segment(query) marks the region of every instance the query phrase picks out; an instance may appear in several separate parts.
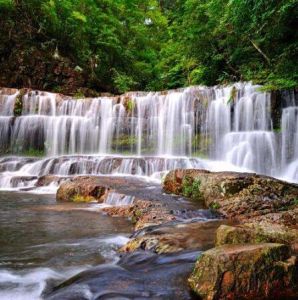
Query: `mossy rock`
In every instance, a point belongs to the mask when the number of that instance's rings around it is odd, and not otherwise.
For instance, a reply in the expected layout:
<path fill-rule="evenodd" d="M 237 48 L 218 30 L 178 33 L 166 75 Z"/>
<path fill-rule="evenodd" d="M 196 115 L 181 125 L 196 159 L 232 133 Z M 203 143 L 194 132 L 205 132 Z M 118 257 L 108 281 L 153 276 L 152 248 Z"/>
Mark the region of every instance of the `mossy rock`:
<path fill-rule="evenodd" d="M 100 185 L 91 178 L 86 178 L 82 177 L 82 178 L 77 177 L 73 182 L 73 180 L 67 181 L 62 183 L 57 191 L 56 197 L 57 201 L 76 202 L 88 202 L 92 201 L 103 202 L 105 197 L 108 190 L 107 188 Z"/>
<path fill-rule="evenodd" d="M 15 100 L 13 114 L 14 112 L 14 116 L 17 117 L 22 115 L 23 105 L 23 96 L 29 91 L 26 89 L 20 89 L 18 94 Z"/>
<path fill-rule="evenodd" d="M 245 244 L 250 243 L 254 244 L 263 243 L 281 243 L 289 245 L 293 243 L 298 242 L 298 229 L 291 229 L 285 226 L 281 225 L 263 222 L 258 223 L 249 223 L 237 226 L 232 226 L 222 225 L 217 229 L 216 236 L 216 245 L 219 246 L 226 244 Z"/>
<path fill-rule="evenodd" d="M 290 249 L 287 245 L 279 244 L 265 243 L 256 245 L 226 245 L 208 250 L 198 259 L 193 272 L 189 279 L 189 283 L 193 291 L 203 299 L 213 300 L 218 299 L 265 299 L 272 298 L 283 299 L 298 296 L 297 281 L 298 283 L 298 269 L 297 258 L 290 255 Z"/>
<path fill-rule="evenodd" d="M 163 189 L 167 192 L 182 195 L 204 203 L 205 206 L 212 209 L 216 209 L 219 213 L 228 218 L 242 220 L 248 220 L 252 217 L 262 216 L 271 213 L 275 213 L 283 211 L 291 211 L 298 206 L 298 185 L 286 182 L 266 176 L 259 175 L 251 173 L 223 172 L 210 172 L 205 170 L 191 169 L 178 169 L 169 172 L 163 181 Z"/>

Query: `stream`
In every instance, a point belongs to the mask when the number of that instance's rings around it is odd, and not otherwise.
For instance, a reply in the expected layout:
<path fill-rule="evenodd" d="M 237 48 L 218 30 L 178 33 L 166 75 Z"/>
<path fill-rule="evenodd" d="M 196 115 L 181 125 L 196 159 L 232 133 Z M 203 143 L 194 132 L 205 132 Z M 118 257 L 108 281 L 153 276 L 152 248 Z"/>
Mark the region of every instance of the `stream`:
<path fill-rule="evenodd" d="M 6 300 L 13 299 L 31 300 L 38 299 L 47 285 L 55 285 L 74 275 L 95 265 L 106 263 L 115 263 L 119 258 L 116 251 L 118 247 L 124 244 L 132 230 L 130 222 L 123 218 L 112 218 L 91 210 L 95 204 L 57 204 L 54 195 L 45 195 L 14 192 L 0 192 L 0 277 L 0 299 Z"/>

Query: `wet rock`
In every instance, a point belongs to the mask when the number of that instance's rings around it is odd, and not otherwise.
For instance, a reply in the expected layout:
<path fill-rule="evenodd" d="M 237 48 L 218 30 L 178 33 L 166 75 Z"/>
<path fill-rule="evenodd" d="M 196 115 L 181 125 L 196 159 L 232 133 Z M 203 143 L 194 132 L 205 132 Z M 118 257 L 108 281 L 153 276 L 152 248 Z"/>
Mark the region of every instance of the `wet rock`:
<path fill-rule="evenodd" d="M 132 213 L 132 205 L 129 205 L 125 206 L 118 206 L 106 207 L 101 210 L 106 213 L 108 215 L 114 217 L 131 217 Z"/>
<path fill-rule="evenodd" d="M 110 264 L 103 264 L 82 272 L 61 284 L 45 295 L 43 299 L 51 300 L 96 299 L 148 299 L 153 300 L 178 299 L 191 300 L 193 298 L 187 285 L 187 278 L 199 253 L 198 251 L 181 253 L 172 255 L 158 255 L 143 251 L 125 255 L 116 265 Z"/>
<path fill-rule="evenodd" d="M 53 175 L 47 175 L 39 177 L 35 185 L 38 187 L 45 186 L 47 186 L 53 183 L 59 184 L 64 181 L 68 179 L 68 177 L 64 177 Z"/>
<path fill-rule="evenodd" d="M 132 252 L 138 250 L 145 250 L 152 251 L 159 254 L 164 253 L 172 253 L 184 250 L 192 250 L 196 249 L 203 250 L 209 249 L 214 246 L 214 240 L 215 232 L 219 225 L 222 224 L 222 221 L 216 220 L 217 221 L 185 223 L 176 223 L 157 226 L 143 230 L 136 234 L 135 238 L 131 240 L 124 246 L 120 250 L 120 252 Z"/>
<path fill-rule="evenodd" d="M 216 173 L 203 170 L 194 170 L 196 169 L 182 170 L 179 169 L 169 172 L 164 181 L 164 190 L 169 193 L 181 194 L 202 202 L 208 207 L 216 210 L 226 217 L 231 218 L 236 218 L 240 220 L 253 218 L 272 213 L 280 213 L 285 211 L 292 210 L 298 207 L 297 201 L 298 197 L 298 186 L 269 177 L 258 175 L 251 173 L 217 172 Z"/>
<path fill-rule="evenodd" d="M 200 183 L 200 190 L 204 199 L 209 200 L 213 198 L 221 198 L 239 193 L 242 189 L 252 184 L 255 174 L 247 173 L 223 172 L 210 172 L 206 170 L 190 169 L 178 169 L 169 172 L 165 178 L 163 184 L 164 190 L 171 193 L 178 194 L 183 194 L 186 185 L 191 185 L 196 178 Z"/>
<path fill-rule="evenodd" d="M 159 201 L 153 201 L 140 199 L 136 199 L 133 204 L 128 206 L 122 207 L 112 207 L 104 208 L 103 211 L 112 216 L 123 216 L 131 218 L 132 223 L 135 225 L 135 230 L 139 230 L 147 227 L 159 225 L 176 219 L 176 217 L 172 214 L 170 210 L 166 205 Z"/>
<path fill-rule="evenodd" d="M 275 297 L 279 299 L 291 298 L 295 299 L 298 295 L 297 285 L 298 279 L 298 267 L 297 258 L 290 255 L 290 248 L 284 244 L 269 244 L 247 245 L 226 245 L 214 248 L 205 252 L 198 260 L 189 281 L 191 287 L 200 298 L 209 300 L 218 299 L 266 299 Z"/>
<path fill-rule="evenodd" d="M 163 224 L 163 223 L 175 220 L 176 218 L 170 211 L 168 207 L 162 203 L 158 201 L 152 202 L 153 201 L 142 200 L 140 199 L 135 201 L 133 208 L 131 217 L 132 221 L 135 225 L 135 229 L 138 230 L 149 226 Z"/>
<path fill-rule="evenodd" d="M 252 219 L 256 222 L 262 221 L 266 221 L 271 223 L 289 226 L 293 227 L 298 225 L 298 205 L 291 207 L 290 206 L 289 210 L 276 212 L 258 216 L 257 216 Z"/>
<path fill-rule="evenodd" d="M 283 225 L 276 224 L 265 222 L 258 223 L 249 223 L 241 225 L 235 226 L 221 225 L 218 229 L 216 233 L 216 245 L 218 246 L 226 244 L 241 244 L 276 243 L 281 243 L 290 245 L 298 241 L 298 230 L 289 228 Z"/>
<path fill-rule="evenodd" d="M 37 178 L 36 176 L 14 176 L 16 177 L 12 177 L 10 181 L 12 187 L 17 187 L 21 185 L 26 186 L 26 185 L 34 180 L 38 179 Z"/>
<path fill-rule="evenodd" d="M 107 188 L 99 184 L 96 178 L 90 177 L 77 177 L 61 184 L 58 190 L 55 198 L 59 201 L 82 202 L 88 202 L 92 201 L 103 202 L 104 199 L 108 190 Z"/>

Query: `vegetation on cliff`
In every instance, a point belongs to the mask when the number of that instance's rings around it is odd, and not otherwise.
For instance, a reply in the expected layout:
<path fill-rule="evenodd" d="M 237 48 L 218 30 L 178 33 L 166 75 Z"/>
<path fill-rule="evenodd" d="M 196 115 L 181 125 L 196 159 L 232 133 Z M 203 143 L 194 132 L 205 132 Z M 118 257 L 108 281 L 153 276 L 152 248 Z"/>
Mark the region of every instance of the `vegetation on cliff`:
<path fill-rule="evenodd" d="M 264 84 L 269 88 L 291 88 L 297 86 L 298 78 L 297 59 L 298 47 L 297 30 L 298 0 L 292 0 L 169 0 L 106 0 L 102 1 L 92 0 L 0 0 L 0 67 L 2 71 L 0 77 L 0 86 L 29 87 L 73 94 L 93 95 L 95 91 L 121 93 L 130 90 L 156 90 L 174 88 L 194 84 L 202 84 L 211 85 L 233 81 L 248 80 Z"/>

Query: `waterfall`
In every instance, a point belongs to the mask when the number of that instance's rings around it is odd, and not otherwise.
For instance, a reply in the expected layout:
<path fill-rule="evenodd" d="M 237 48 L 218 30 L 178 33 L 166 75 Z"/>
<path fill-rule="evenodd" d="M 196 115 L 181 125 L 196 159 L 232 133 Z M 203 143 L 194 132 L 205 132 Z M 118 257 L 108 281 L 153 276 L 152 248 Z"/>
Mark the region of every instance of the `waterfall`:
<path fill-rule="evenodd" d="M 125 174 L 160 178 L 164 172 L 176 168 L 200 168 L 216 170 L 244 170 L 279 177 L 298 182 L 298 104 L 293 92 L 283 92 L 284 101 L 281 106 L 280 128 L 273 129 L 272 95 L 267 92 L 261 92 L 258 86 L 247 83 L 237 83 L 227 87 L 218 86 L 210 88 L 200 86 L 163 92 L 131 92 L 121 96 L 75 99 L 56 94 L 37 91 L 20 91 L 9 89 L 0 90 L 0 169 L 0 187 L 16 187 L 20 184 L 34 185 L 37 177 L 50 174 L 61 176 L 68 176 L 81 174 L 104 175 L 121 175 Z M 21 111 L 16 115 L 15 109 L 16 103 L 22 107 Z"/>
<path fill-rule="evenodd" d="M 282 133 L 282 160 L 281 160 L 284 178 L 285 177 L 291 180 L 292 179 L 298 179 L 298 107 L 288 107 L 283 110 L 282 119 L 282 125 L 281 129 Z"/>
<path fill-rule="evenodd" d="M 104 203 L 109 205 L 116 206 L 120 206 L 131 205 L 133 202 L 135 197 L 130 195 L 120 194 L 116 192 L 109 192 L 106 199 L 105 198 Z"/>

